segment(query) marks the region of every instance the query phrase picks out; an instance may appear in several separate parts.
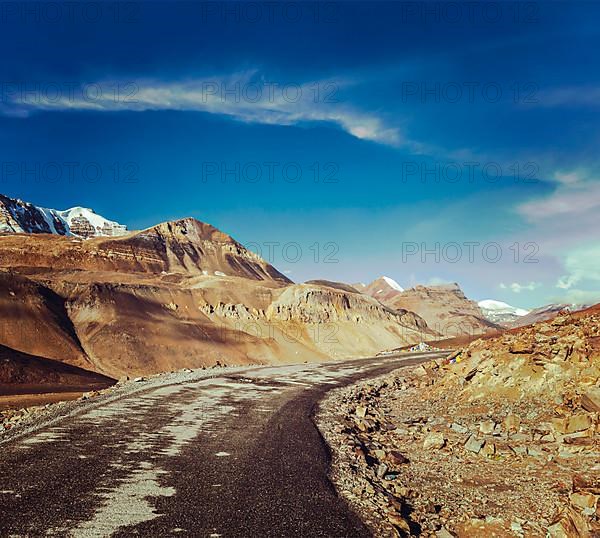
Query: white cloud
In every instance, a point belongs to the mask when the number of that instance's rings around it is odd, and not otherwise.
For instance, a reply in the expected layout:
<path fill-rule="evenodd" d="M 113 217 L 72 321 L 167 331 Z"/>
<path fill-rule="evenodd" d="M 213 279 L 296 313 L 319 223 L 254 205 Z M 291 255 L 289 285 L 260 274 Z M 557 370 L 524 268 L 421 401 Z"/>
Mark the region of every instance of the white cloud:
<path fill-rule="evenodd" d="M 521 293 L 521 291 L 532 291 L 540 287 L 541 283 L 532 281 L 527 284 L 522 284 L 515 282 L 508 284 L 500 283 L 499 286 L 502 289 L 509 289 L 515 293 Z"/>
<path fill-rule="evenodd" d="M 600 302 L 600 291 L 594 290 L 572 289 L 562 295 L 555 297 L 553 302 L 584 305 L 585 304 L 592 305 Z"/>
<path fill-rule="evenodd" d="M 586 212 L 600 209 L 600 181 L 583 181 L 578 171 L 565 174 L 561 173 L 554 175 L 559 182 L 557 189 L 549 196 L 527 202 L 518 206 L 517 211 L 520 215 L 532 222 L 544 221 L 561 217 L 576 217 Z"/>
<path fill-rule="evenodd" d="M 394 146 L 404 143 L 399 130 L 385 124 L 384 120 L 374 113 L 364 112 L 336 101 L 332 90 L 338 88 L 337 81 L 324 81 L 310 82 L 299 85 L 285 85 L 266 82 L 253 71 L 226 76 L 177 82 L 163 82 L 150 80 L 122 83 L 110 81 L 85 86 L 95 91 L 70 91 L 50 99 L 44 97 L 28 100 L 17 93 L 13 98 L 10 113 L 15 114 L 41 109 L 46 110 L 86 110 L 102 112 L 164 110 L 195 111 L 224 115 L 242 122 L 280 125 L 294 125 L 305 122 L 323 122 L 335 124 L 356 138 Z M 119 97 L 115 99 L 115 88 L 127 88 Z M 315 88 L 322 89 L 318 93 Z"/>
<path fill-rule="evenodd" d="M 451 282 L 447 279 L 446 279 L 438 277 L 433 276 L 435 277 L 432 277 L 428 280 L 426 285 L 430 286 L 434 286 L 448 284 Z"/>
<path fill-rule="evenodd" d="M 593 243 L 574 249 L 567 254 L 564 261 L 564 266 L 567 272 L 564 276 L 560 277 L 556 285 L 557 288 L 566 290 L 570 289 L 575 285 L 583 281 L 587 280 L 595 282 L 600 282 L 600 243 Z"/>
<path fill-rule="evenodd" d="M 580 182 L 585 179 L 585 173 L 581 171 L 577 170 L 567 172 L 559 171 L 554 172 L 554 179 L 561 184 L 570 185 Z"/>

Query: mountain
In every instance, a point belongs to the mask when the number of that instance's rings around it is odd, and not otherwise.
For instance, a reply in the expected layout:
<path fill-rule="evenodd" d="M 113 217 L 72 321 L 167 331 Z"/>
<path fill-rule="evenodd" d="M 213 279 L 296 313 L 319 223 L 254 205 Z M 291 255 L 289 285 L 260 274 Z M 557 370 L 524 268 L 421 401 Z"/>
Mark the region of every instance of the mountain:
<path fill-rule="evenodd" d="M 511 322 L 507 323 L 507 327 L 515 328 L 533 324 L 553 318 L 563 312 L 576 312 L 587 308 L 591 305 L 565 304 L 560 304 L 550 304 L 531 310 L 527 314 L 516 319 Z"/>
<path fill-rule="evenodd" d="M 500 328 L 493 322 L 487 320 L 477 303 L 467 299 L 457 283 L 432 286 L 418 286 L 405 290 L 396 282 L 388 277 L 383 276 L 366 285 L 352 285 L 363 293 L 376 299 L 388 307 L 395 310 L 402 310 L 414 312 L 424 319 L 430 329 L 446 338 L 457 336 L 479 334 L 490 330 Z"/>
<path fill-rule="evenodd" d="M 381 351 L 438 337 L 421 317 L 407 310 L 388 308 L 373 298 L 346 286 L 324 280 L 296 285 L 275 268 L 231 237 L 211 225 L 187 217 L 116 237 L 92 237 L 86 240 L 69 234 L 17 233 L 0 234 L 0 345 L 32 359 L 19 358 L 19 378 L 28 378 L 23 369 L 34 368 L 31 379 L 39 379 L 38 373 L 59 363 L 115 379 L 125 375 L 143 375 L 183 368 L 227 364 L 263 364 L 288 363 L 374 355 Z"/>
<path fill-rule="evenodd" d="M 365 294 L 375 298 L 384 304 L 400 293 L 405 290 L 394 280 L 386 276 L 382 276 L 367 285 L 363 284 L 356 284 L 352 286 Z"/>
<path fill-rule="evenodd" d="M 62 211 L 38 207 L 30 203 L 0 195 L 0 233 L 24 233 L 51 234 L 83 237 L 81 238 L 119 236 L 127 233 L 127 227 L 96 214 L 92 209 L 77 207 Z"/>
<path fill-rule="evenodd" d="M 521 318 L 529 313 L 529 311 L 524 309 L 514 307 L 504 302 L 488 299 L 477 302 L 485 318 L 490 321 L 500 325 L 509 324 L 517 321 Z"/>

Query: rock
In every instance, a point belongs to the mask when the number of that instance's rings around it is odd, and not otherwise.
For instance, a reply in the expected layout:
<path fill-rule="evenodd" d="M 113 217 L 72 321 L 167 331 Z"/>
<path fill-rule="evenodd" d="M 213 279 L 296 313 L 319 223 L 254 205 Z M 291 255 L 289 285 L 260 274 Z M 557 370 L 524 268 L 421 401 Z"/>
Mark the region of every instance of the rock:
<path fill-rule="evenodd" d="M 583 413 L 571 416 L 568 420 L 567 426 L 566 433 L 573 433 L 581 431 L 586 430 L 591 427 L 592 423 L 592 419 L 590 415 Z"/>
<path fill-rule="evenodd" d="M 548 528 L 547 533 L 548 538 L 569 538 L 588 537 L 589 533 L 588 526 L 584 518 L 579 514 L 571 509 L 568 509 L 560 514 Z"/>
<path fill-rule="evenodd" d="M 427 375 L 427 370 L 421 365 L 413 369 L 412 374 L 418 377 L 423 377 Z"/>
<path fill-rule="evenodd" d="M 505 417 L 503 424 L 506 431 L 511 432 L 517 432 L 520 427 L 521 421 L 520 417 L 514 414 L 510 414 Z"/>
<path fill-rule="evenodd" d="M 387 453 L 383 450 L 381 449 L 377 449 L 372 452 L 375 458 L 379 461 L 383 460 L 385 458 L 386 454 Z"/>
<path fill-rule="evenodd" d="M 521 341 L 517 341 L 512 343 L 509 347 L 509 352 L 513 354 L 529 354 L 533 353 L 533 347 L 532 343 Z"/>
<path fill-rule="evenodd" d="M 529 456 L 536 457 L 541 457 L 544 455 L 542 451 L 538 450 L 535 448 L 531 447 L 527 447 L 527 453 Z"/>
<path fill-rule="evenodd" d="M 582 396 L 581 403 L 582 407 L 587 411 L 592 412 L 600 412 L 600 387 L 595 387 L 590 389 Z"/>
<path fill-rule="evenodd" d="M 496 425 L 494 421 L 490 420 L 488 420 L 480 423 L 479 431 L 483 434 L 491 435 L 494 431 Z"/>
<path fill-rule="evenodd" d="M 552 426 L 555 432 L 562 434 L 568 433 L 567 432 L 569 419 L 564 417 L 562 418 L 553 418 L 552 421 Z"/>
<path fill-rule="evenodd" d="M 442 432 L 431 432 L 425 436 L 423 443 L 423 448 L 426 450 L 436 449 L 440 449 L 445 446 L 446 440 Z"/>
<path fill-rule="evenodd" d="M 494 455 L 495 453 L 495 447 L 494 443 L 486 442 L 482 449 L 481 449 L 479 453 L 483 456 L 486 457 L 490 457 Z"/>
<path fill-rule="evenodd" d="M 465 434 L 469 431 L 468 428 L 458 423 L 452 423 L 450 427 L 452 430 L 460 434 Z"/>
<path fill-rule="evenodd" d="M 464 448 L 469 451 L 473 452 L 477 454 L 479 453 L 484 444 L 484 440 L 478 439 L 475 435 L 471 435 L 468 439 L 464 445 Z"/>
<path fill-rule="evenodd" d="M 595 509 L 598 501 L 598 496 L 590 493 L 579 493 L 575 492 L 570 494 L 570 502 L 573 507 L 577 508 L 582 510 L 588 508 Z"/>
<path fill-rule="evenodd" d="M 454 538 L 455 535 L 450 532 L 444 527 L 441 528 L 441 529 L 436 532 L 436 538 Z"/>
<path fill-rule="evenodd" d="M 357 406 L 355 410 L 355 415 L 360 418 L 364 418 L 366 416 L 367 408 L 364 406 Z"/>
<path fill-rule="evenodd" d="M 146 380 L 144 377 L 136 377 L 133 381 L 137 383 L 142 382 Z"/>
<path fill-rule="evenodd" d="M 409 462 L 409 459 L 399 452 L 400 451 L 393 450 L 388 453 L 386 457 L 390 464 L 396 466 L 410 463 Z"/>
<path fill-rule="evenodd" d="M 400 530 L 406 533 L 410 534 L 411 530 L 409 524 L 401 515 L 392 513 L 388 515 L 388 521 Z"/>
<path fill-rule="evenodd" d="M 590 472 L 583 472 L 573 475 L 573 490 L 576 492 L 587 492 L 592 493 L 596 495 L 600 495 L 600 477 L 597 472 L 588 471 Z"/>
<path fill-rule="evenodd" d="M 380 479 L 382 479 L 384 477 L 388 470 L 388 466 L 385 464 L 381 464 L 377 467 L 376 476 Z"/>

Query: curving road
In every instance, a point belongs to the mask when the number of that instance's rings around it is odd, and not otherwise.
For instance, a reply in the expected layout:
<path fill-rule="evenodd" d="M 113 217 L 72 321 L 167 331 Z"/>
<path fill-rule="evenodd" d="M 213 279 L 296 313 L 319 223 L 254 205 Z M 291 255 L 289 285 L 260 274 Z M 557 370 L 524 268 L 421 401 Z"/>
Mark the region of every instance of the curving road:
<path fill-rule="evenodd" d="M 329 537 L 370 536 L 369 531 L 336 494 L 327 477 L 329 454 L 311 418 L 316 403 L 331 389 L 444 354 L 418 353 L 321 364 L 222 370 L 214 378 L 198 372 L 161 377 L 136 385 L 135 390 L 79 404 L 72 413 L 32 432 L 0 443 L 0 536 L 94 536 L 303 537 Z"/>

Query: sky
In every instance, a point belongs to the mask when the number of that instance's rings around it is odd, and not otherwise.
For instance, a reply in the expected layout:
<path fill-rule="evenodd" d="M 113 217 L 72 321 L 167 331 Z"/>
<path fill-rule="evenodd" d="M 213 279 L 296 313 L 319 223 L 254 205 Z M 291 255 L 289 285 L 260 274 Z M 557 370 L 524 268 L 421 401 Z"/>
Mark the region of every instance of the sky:
<path fill-rule="evenodd" d="M 74 2 L 0 3 L 0 193 L 58 210 L 81 205 L 136 230 L 188 215 L 213 224 L 264 257 L 296 282 L 319 278 L 349 282 L 367 282 L 386 274 L 405 287 L 457 281 L 468 296 L 476 300 L 494 298 L 526 309 L 553 302 L 583 303 L 600 302 L 600 68 L 600 5 L 590 2 L 269 2 Z"/>

